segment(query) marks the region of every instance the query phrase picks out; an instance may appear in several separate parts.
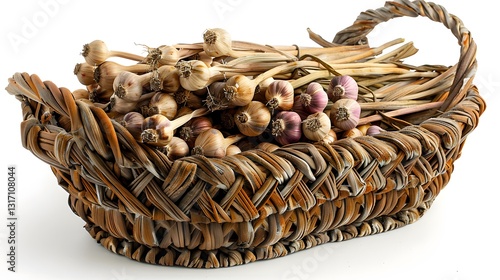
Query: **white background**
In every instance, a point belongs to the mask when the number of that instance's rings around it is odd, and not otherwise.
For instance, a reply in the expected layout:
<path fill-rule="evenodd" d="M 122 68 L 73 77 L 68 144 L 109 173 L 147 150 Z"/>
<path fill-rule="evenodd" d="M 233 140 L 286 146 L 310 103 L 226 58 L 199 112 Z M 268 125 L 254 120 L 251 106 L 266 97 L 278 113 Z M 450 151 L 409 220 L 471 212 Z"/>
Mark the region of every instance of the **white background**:
<path fill-rule="evenodd" d="M 67 195 L 58 185 L 49 168 L 21 146 L 19 128 L 22 117 L 20 103 L 4 91 L 0 96 L 3 125 L 0 174 L 0 241 L 0 279 L 103 279 L 114 280 L 149 279 L 377 279 L 499 279 L 498 199 L 500 195 L 497 177 L 496 161 L 499 157 L 496 135 L 499 105 L 500 76 L 496 68 L 498 57 L 495 28 L 498 15 L 488 2 L 481 0 L 471 2 L 440 0 L 440 4 L 463 20 L 477 42 L 479 67 L 475 82 L 489 105 L 475 132 L 469 136 L 461 157 L 456 163 L 452 179 L 424 217 L 415 224 L 384 234 L 337 243 L 327 244 L 281 258 L 226 269 L 202 270 L 147 265 L 110 253 L 94 241 L 83 228 L 84 222 L 71 212 L 67 204 Z M 0 1 L 1 50 L 0 87 L 4 87 L 12 74 L 19 71 L 38 74 L 42 78 L 73 90 L 81 87 L 72 72 L 75 64 L 83 61 L 80 52 L 83 44 L 96 39 L 103 39 L 110 48 L 129 51 L 141 54 L 142 49 L 133 43 L 139 43 L 153 46 L 186 42 L 200 42 L 204 29 L 212 27 L 222 27 L 228 30 L 234 39 L 274 45 L 289 45 L 314 46 L 306 31 L 307 26 L 330 41 L 338 31 L 352 23 L 361 11 L 383 6 L 384 1 L 363 0 L 353 1 L 252 1 L 230 0 L 186 1 L 81 1 L 77 3 L 51 0 L 34 1 Z M 459 48 L 456 39 L 444 26 L 423 18 L 404 18 L 390 21 L 377 27 L 369 37 L 372 47 L 399 37 L 414 42 L 420 52 L 407 63 L 415 64 L 438 64 L 451 65 L 458 61 Z M 7 272 L 7 205 L 7 168 L 10 164 L 17 167 L 18 260 L 16 273 Z"/>

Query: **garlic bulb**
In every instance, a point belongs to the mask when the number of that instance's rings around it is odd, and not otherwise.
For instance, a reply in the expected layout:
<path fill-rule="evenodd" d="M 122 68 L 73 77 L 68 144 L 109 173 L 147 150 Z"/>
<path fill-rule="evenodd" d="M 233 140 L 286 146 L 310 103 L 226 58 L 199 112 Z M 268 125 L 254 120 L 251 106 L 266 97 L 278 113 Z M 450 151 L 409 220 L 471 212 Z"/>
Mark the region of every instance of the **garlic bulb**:
<path fill-rule="evenodd" d="M 271 114 L 268 109 L 263 103 L 256 101 L 251 101 L 248 105 L 238 108 L 234 116 L 234 121 L 236 125 L 241 133 L 247 136 L 257 136 L 263 133 L 269 124 L 271 119 Z"/>
<path fill-rule="evenodd" d="M 179 61 L 180 57 L 179 50 L 172 46 L 163 45 L 157 48 L 147 48 L 148 54 L 145 59 L 145 63 L 146 63 L 154 67 L 161 65 L 175 65 Z"/>
<path fill-rule="evenodd" d="M 273 113 L 275 109 L 276 110 L 288 110 L 292 109 L 294 101 L 294 89 L 292 85 L 289 81 L 283 80 L 278 80 L 271 83 L 268 87 L 266 91 L 265 96 L 267 102 L 266 106 L 270 108 Z"/>
<path fill-rule="evenodd" d="M 366 131 L 366 135 L 370 135 L 371 136 L 376 135 L 384 131 L 386 131 L 379 126 L 375 125 L 370 125 Z"/>
<path fill-rule="evenodd" d="M 179 108 L 175 117 L 175 119 L 176 119 L 185 115 L 191 114 L 194 110 L 188 107 L 180 107 L 180 110 Z"/>
<path fill-rule="evenodd" d="M 293 107 L 292 107 L 291 111 L 298 113 L 302 120 L 305 120 L 311 113 L 308 112 L 303 104 L 301 100 L 301 96 L 299 95 L 300 96 L 295 96 L 294 99 Z"/>
<path fill-rule="evenodd" d="M 358 94 L 358 85 L 356 81 L 350 76 L 345 75 L 343 76 L 336 76 L 330 81 L 327 93 L 330 100 L 334 102 L 342 98 L 346 98 L 350 99 L 357 100 Z"/>
<path fill-rule="evenodd" d="M 152 91 L 160 90 L 169 93 L 177 92 L 180 88 L 180 77 L 176 67 L 169 65 L 164 65 L 153 71 L 153 75 L 152 79 L 151 84 L 157 83 L 159 85 L 157 89 L 150 85 Z"/>
<path fill-rule="evenodd" d="M 229 156 L 241 153 L 242 152 L 240 148 L 236 145 L 231 145 L 227 147 L 226 152 L 226 156 Z"/>
<path fill-rule="evenodd" d="M 322 85 L 316 82 L 311 82 L 307 87 L 306 92 L 300 95 L 300 101 L 304 109 L 309 113 L 315 113 L 324 111 L 328 103 L 328 95 L 324 90 Z"/>
<path fill-rule="evenodd" d="M 204 32 L 203 37 L 203 51 L 210 56 L 214 57 L 229 56 L 233 53 L 232 48 L 232 42 L 230 34 L 225 30 L 221 28 L 211 28 L 213 29 L 208 29 Z"/>
<path fill-rule="evenodd" d="M 326 114 L 322 112 L 318 112 L 310 115 L 302 122 L 302 127 L 303 135 L 308 139 L 314 141 L 319 141 L 325 138 L 329 134 L 331 127 L 331 123 L 330 118 Z"/>
<path fill-rule="evenodd" d="M 94 71 L 94 80 L 104 89 L 112 89 L 114 81 L 117 75 L 121 72 L 126 71 L 134 73 L 146 73 L 150 71 L 150 66 L 145 64 L 138 64 L 127 66 L 121 65 L 115 62 L 109 61 L 105 61 L 97 67 Z"/>
<path fill-rule="evenodd" d="M 285 145 L 297 142 L 301 139 L 302 133 L 301 129 L 302 121 L 298 113 L 290 111 L 282 111 L 277 113 L 275 117 L 272 122 L 272 134 L 277 142 L 281 144 L 281 145 Z"/>
<path fill-rule="evenodd" d="M 333 144 L 338 138 L 336 132 L 332 129 L 330 129 L 330 130 L 326 136 L 326 137 L 321 140 L 319 140 L 327 144 Z"/>
<path fill-rule="evenodd" d="M 85 89 L 77 89 L 72 92 L 72 94 L 75 100 L 84 99 L 89 100 L 89 91 Z"/>
<path fill-rule="evenodd" d="M 357 126 L 360 118 L 361 108 L 358 102 L 352 99 L 338 99 L 333 105 L 330 112 L 330 117 L 334 126 L 342 130 L 349 130 Z"/>
<path fill-rule="evenodd" d="M 184 140 L 189 143 L 194 142 L 198 135 L 202 133 L 202 132 L 212 128 L 212 122 L 209 118 L 205 117 L 196 117 L 198 118 L 194 118 L 188 122 L 180 128 L 179 133 L 180 138 Z"/>
<path fill-rule="evenodd" d="M 255 92 L 256 88 L 259 84 L 243 75 L 236 75 L 229 78 L 226 82 L 226 84 L 223 90 L 224 92 L 224 96 L 227 101 L 229 107 L 242 106 L 248 105 L 253 99 Z"/>
<path fill-rule="evenodd" d="M 126 114 L 127 113 L 135 110 L 137 106 L 137 101 L 131 101 L 120 98 L 113 94 L 110 98 L 109 106 L 108 107 L 110 112 L 122 114 Z"/>
<path fill-rule="evenodd" d="M 201 61 L 197 60 L 190 61 L 180 61 L 174 66 L 178 69 L 179 75 L 179 80 L 182 87 L 187 90 L 194 91 L 201 89 L 205 87 L 209 84 L 210 78 L 212 77 L 213 73 L 207 65 Z"/>
<path fill-rule="evenodd" d="M 170 120 L 174 119 L 177 113 L 178 106 L 174 98 L 171 94 L 161 92 L 157 92 L 152 97 L 149 102 L 148 111 L 148 115 L 162 114 Z"/>
<path fill-rule="evenodd" d="M 146 74 L 147 75 L 138 75 L 131 72 L 125 71 L 121 71 L 115 78 L 113 82 L 113 86 L 114 94 L 119 98 L 129 101 L 138 101 L 143 92 L 144 85 L 148 83 L 150 79 L 150 75 Z"/>
<path fill-rule="evenodd" d="M 226 83 L 224 82 L 213 82 L 208 88 L 208 90 L 205 102 L 205 104 L 209 110 L 213 112 L 213 111 L 222 110 L 227 108 L 229 103 L 225 96 L 225 90 Z"/>
<path fill-rule="evenodd" d="M 173 160 L 181 158 L 185 156 L 189 155 L 189 147 L 187 143 L 183 140 L 182 139 L 177 137 L 173 137 L 169 143 L 167 145 L 163 146 L 163 151 L 167 156 L 170 160 Z"/>
<path fill-rule="evenodd" d="M 174 130 L 178 128 L 193 118 L 205 115 L 208 112 L 204 109 L 198 109 L 189 114 L 180 117 L 171 121 L 166 117 L 160 114 L 158 114 L 145 118 L 142 125 L 142 131 L 141 136 L 142 142 L 156 146 L 164 146 L 168 144 L 172 139 L 174 135 Z"/>
<path fill-rule="evenodd" d="M 183 89 L 179 90 L 174 93 L 174 98 L 178 105 L 181 106 L 185 106 L 194 109 L 202 108 L 203 107 L 203 103 L 202 99 L 191 91 Z"/>
<path fill-rule="evenodd" d="M 370 126 L 370 124 L 363 124 L 365 125 L 360 125 L 355 128 L 359 129 L 362 134 L 365 135 L 367 134 L 367 131 Z"/>
<path fill-rule="evenodd" d="M 95 67 L 87 63 L 80 63 L 76 64 L 74 69 L 74 73 L 77 77 L 78 81 L 83 85 L 91 85 L 95 83 L 96 83 L 94 79 L 94 71 Z"/>
<path fill-rule="evenodd" d="M 122 121 L 120 122 L 122 126 L 124 126 L 132 135 L 136 140 L 140 140 L 140 136 L 142 132 L 142 124 L 144 120 L 144 116 L 141 114 L 137 112 L 127 112 L 123 117 Z"/>
<path fill-rule="evenodd" d="M 355 127 L 349 130 L 345 131 L 344 130 L 343 137 L 348 138 L 353 138 L 361 136 L 364 136 L 363 132 L 359 129 Z"/>
<path fill-rule="evenodd" d="M 253 100 L 255 101 L 259 101 L 264 103 L 268 102 L 267 101 L 265 96 L 267 89 L 271 83 L 275 81 L 276 80 L 272 77 L 270 77 L 260 82 L 255 91 L 254 97 Z"/>
<path fill-rule="evenodd" d="M 192 155 L 203 155 L 208 157 L 212 157 L 221 158 L 226 156 L 227 148 L 231 145 L 235 143 L 244 138 L 241 134 L 224 138 L 223 134 L 217 129 L 212 128 L 202 132 L 195 140 L 194 148 L 192 150 Z"/>
<path fill-rule="evenodd" d="M 119 57 L 136 61 L 143 61 L 144 57 L 124 52 L 118 51 L 110 51 L 102 40 L 96 40 L 84 45 L 81 53 L 85 60 L 88 64 L 93 66 L 95 65 L 99 65 L 104 62 L 111 57 Z"/>

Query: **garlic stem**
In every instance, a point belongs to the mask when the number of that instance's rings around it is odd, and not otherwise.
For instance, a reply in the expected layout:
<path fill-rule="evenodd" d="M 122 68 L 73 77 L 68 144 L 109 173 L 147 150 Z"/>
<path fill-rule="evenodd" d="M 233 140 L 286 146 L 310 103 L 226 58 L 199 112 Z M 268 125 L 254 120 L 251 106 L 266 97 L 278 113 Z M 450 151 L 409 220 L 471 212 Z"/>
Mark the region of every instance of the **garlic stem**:
<path fill-rule="evenodd" d="M 144 60 L 145 58 L 145 57 L 138 55 L 122 51 L 121 51 L 111 50 L 113 51 L 109 51 L 110 58 L 111 57 L 118 57 L 139 62 Z"/>
<path fill-rule="evenodd" d="M 440 102 L 434 102 L 423 104 L 401 109 L 388 112 L 384 113 L 384 115 L 390 117 L 394 117 L 403 115 L 410 114 L 427 110 L 439 108 L 444 102 L 442 101 L 438 101 Z M 383 118 L 381 115 L 377 114 L 376 115 L 372 115 L 364 118 L 360 118 L 358 125 L 368 124 L 369 123 L 382 120 Z"/>
<path fill-rule="evenodd" d="M 386 49 L 400 43 L 404 42 L 404 39 L 400 38 L 399 38 L 386 43 L 378 47 L 370 49 L 367 51 L 357 55 L 352 56 L 342 59 L 336 60 L 335 63 L 347 63 L 356 61 L 373 56 L 377 55 L 381 53 Z"/>
<path fill-rule="evenodd" d="M 455 73 L 456 72 L 457 64 L 454 65 L 440 75 L 435 78 L 417 86 L 413 87 L 405 87 L 401 90 L 394 91 L 383 98 L 383 100 L 387 101 L 401 99 L 408 99 L 408 97 L 415 98 L 425 97 L 444 90 L 452 84 Z M 422 92 L 417 95 L 416 94 L 410 95 L 410 94 L 415 92 Z M 443 85 L 438 86 L 440 82 Z M 427 90 L 431 91 L 423 92 Z"/>
<path fill-rule="evenodd" d="M 378 56 L 377 57 L 367 61 L 367 63 L 372 63 L 384 61 L 388 60 L 391 61 L 396 61 L 410 56 L 414 54 L 419 50 L 414 47 L 413 42 L 409 42 L 386 54 Z"/>
<path fill-rule="evenodd" d="M 410 72 L 403 74 L 397 74 L 387 75 L 376 78 L 360 81 L 357 83 L 361 86 L 365 86 L 366 87 L 391 81 L 398 80 L 410 80 L 414 78 L 433 78 L 439 75 L 440 74 L 436 72 L 432 72 L 426 71 L 428 72 Z"/>
<path fill-rule="evenodd" d="M 179 117 L 171 121 L 171 129 L 174 130 L 180 127 L 186 123 L 191 119 L 196 117 L 200 117 L 206 115 L 208 112 L 209 111 L 205 108 L 200 108 L 202 109 L 197 109 L 193 111 L 193 112 Z"/>
<path fill-rule="evenodd" d="M 293 85 L 294 90 L 295 89 L 314 81 L 325 78 L 329 78 L 333 75 L 328 71 L 318 71 L 307 75 L 295 80 L 289 82 Z"/>
<path fill-rule="evenodd" d="M 396 101 L 380 101 L 374 102 L 360 103 L 361 109 L 364 110 L 379 110 L 383 111 L 388 110 L 397 110 L 405 108 L 408 108 L 417 105 L 425 104 L 431 102 L 428 100 L 400 100 Z"/>

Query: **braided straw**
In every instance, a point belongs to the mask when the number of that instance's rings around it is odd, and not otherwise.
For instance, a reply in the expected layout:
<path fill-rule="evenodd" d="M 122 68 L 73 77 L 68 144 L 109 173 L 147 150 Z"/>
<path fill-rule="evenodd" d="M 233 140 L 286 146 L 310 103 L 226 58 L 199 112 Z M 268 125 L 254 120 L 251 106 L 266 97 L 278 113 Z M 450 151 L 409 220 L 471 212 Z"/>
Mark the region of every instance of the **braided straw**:
<path fill-rule="evenodd" d="M 341 44 L 358 44 L 379 23 L 396 17 L 421 15 L 443 23 L 459 40 L 461 55 L 449 96 L 443 104 L 441 115 L 401 129 L 372 136 L 342 139 L 331 145 L 300 143 L 284 146 L 273 152 L 253 150 L 220 159 L 192 156 L 171 161 L 162 153 L 136 141 L 123 126 L 108 117 L 103 110 L 83 101 L 76 101 L 68 89 L 58 87 L 49 81 L 42 82 L 38 76 L 19 72 L 11 78 L 7 91 L 21 101 L 24 120 L 21 125 L 22 145 L 40 159 L 50 165 L 59 183 L 69 194 L 69 204 L 73 212 L 82 218 L 90 235 L 110 251 L 138 261 L 171 266 L 202 267 L 225 267 L 282 256 L 327 242 L 340 241 L 387 231 L 415 222 L 423 215 L 450 178 L 454 162 L 460 155 L 467 135 L 474 130 L 486 105 L 471 82 L 476 66 L 475 55 L 476 47 L 469 32 L 458 18 L 447 13 L 443 7 L 422 1 L 388 2 L 384 8 L 363 12 L 352 26 L 338 33 L 333 42 Z"/>

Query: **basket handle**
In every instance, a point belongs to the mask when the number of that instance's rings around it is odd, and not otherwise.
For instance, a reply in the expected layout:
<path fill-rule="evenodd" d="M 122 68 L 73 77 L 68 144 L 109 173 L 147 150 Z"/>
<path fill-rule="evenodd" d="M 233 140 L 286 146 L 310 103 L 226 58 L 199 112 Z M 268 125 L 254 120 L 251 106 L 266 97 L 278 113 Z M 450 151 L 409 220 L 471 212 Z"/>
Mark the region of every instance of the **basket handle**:
<path fill-rule="evenodd" d="M 454 15 L 448 13 L 445 8 L 437 4 L 420 0 L 413 1 L 405 0 L 397 0 L 399 1 L 386 2 L 384 7 L 374 10 L 368 10 L 361 13 L 353 24 L 337 33 L 333 40 L 333 43 L 350 45 L 363 44 L 367 44 L 367 40 L 366 36 L 380 23 L 385 22 L 391 19 L 404 16 L 413 17 L 421 16 L 426 17 L 434 21 L 443 23 L 456 37 L 461 48 L 460 55 L 454 80 L 451 86 L 449 95 L 439 110 L 446 111 L 458 104 L 465 96 L 468 89 L 463 90 L 464 82 L 470 79 L 469 83 L 464 84 L 470 86 L 475 74 L 477 66 L 476 55 L 477 47 L 469 31 L 460 19 Z"/>

